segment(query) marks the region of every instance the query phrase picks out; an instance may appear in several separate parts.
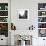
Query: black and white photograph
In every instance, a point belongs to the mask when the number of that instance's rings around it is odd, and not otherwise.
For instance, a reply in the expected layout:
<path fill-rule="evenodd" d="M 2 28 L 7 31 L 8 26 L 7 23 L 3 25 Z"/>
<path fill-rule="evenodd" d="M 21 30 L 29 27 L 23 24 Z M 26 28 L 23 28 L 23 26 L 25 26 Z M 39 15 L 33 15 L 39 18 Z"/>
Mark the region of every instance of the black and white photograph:
<path fill-rule="evenodd" d="M 18 9 L 17 12 L 18 10 L 18 15 L 19 19 L 29 19 L 29 9 Z"/>

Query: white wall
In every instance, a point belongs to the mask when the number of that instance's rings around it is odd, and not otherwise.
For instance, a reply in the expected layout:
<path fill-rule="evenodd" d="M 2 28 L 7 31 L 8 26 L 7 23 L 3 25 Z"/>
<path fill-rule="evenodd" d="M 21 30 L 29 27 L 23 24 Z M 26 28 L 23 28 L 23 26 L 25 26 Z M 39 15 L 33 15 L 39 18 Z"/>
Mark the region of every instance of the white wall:
<path fill-rule="evenodd" d="M 38 35 L 38 30 L 37 31 L 38 23 L 38 17 L 37 19 L 38 15 L 38 3 L 45 3 L 46 1 L 46 0 L 11 0 L 11 22 L 13 22 L 16 26 L 17 30 L 15 31 L 19 30 L 24 30 L 22 31 L 29 29 L 27 28 L 33 24 L 35 27 L 35 31 L 37 34 L 33 35 L 35 36 Z M 17 8 L 18 9 L 29 9 L 29 20 L 18 20 Z M 43 38 L 37 38 L 36 36 L 37 40 L 34 38 L 33 39 L 33 44 L 34 46 L 38 46 L 38 43 L 41 43 L 44 41 L 40 40 Z M 20 31 L 18 31 L 18 32 L 19 32 Z M 34 34 L 34 33 L 33 32 L 33 34 Z M 40 42 L 40 41 L 41 41 L 42 42 Z M 39 44 L 39 46 L 40 46 L 40 45 Z"/>
<path fill-rule="evenodd" d="M 11 22 L 13 22 L 16 26 L 17 30 L 27 30 L 29 27 L 30 26 L 33 24 L 37 30 L 37 26 L 38 26 L 37 24 L 38 20 L 37 22 L 38 18 L 37 20 L 38 10 L 37 12 L 38 8 L 38 3 L 41 3 L 39 2 L 44 3 L 46 2 L 46 0 L 11 0 Z M 17 8 L 18 9 L 29 9 L 29 20 L 18 20 Z"/>
<path fill-rule="evenodd" d="M 11 16 L 12 22 L 14 22 L 15 23 L 17 30 L 26 30 L 30 27 L 29 26 L 33 25 L 32 24 L 36 26 L 38 24 L 34 24 L 37 23 L 37 2 L 30 0 L 13 0 L 15 1 L 12 0 L 11 3 L 11 12 L 12 18 Z M 18 9 L 29 9 L 29 20 L 18 20 L 17 8 Z"/>

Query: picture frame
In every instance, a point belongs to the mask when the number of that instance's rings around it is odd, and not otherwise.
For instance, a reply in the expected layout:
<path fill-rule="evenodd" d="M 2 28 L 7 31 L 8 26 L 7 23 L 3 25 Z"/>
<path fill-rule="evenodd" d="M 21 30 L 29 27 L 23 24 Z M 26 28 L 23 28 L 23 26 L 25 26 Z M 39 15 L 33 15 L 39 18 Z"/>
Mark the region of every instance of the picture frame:
<path fill-rule="evenodd" d="M 17 9 L 18 20 L 29 20 L 29 9 Z"/>

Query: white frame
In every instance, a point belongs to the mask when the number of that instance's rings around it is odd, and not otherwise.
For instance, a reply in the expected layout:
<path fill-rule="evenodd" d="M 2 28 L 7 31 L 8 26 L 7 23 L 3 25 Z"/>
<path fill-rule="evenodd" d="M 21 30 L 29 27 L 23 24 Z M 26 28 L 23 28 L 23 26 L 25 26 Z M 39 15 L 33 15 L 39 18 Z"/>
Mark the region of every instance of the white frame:
<path fill-rule="evenodd" d="M 29 20 L 29 9 L 17 9 L 17 14 L 18 20 Z M 19 19 L 19 11 L 24 11 L 27 10 L 28 12 L 28 14 L 27 19 Z"/>

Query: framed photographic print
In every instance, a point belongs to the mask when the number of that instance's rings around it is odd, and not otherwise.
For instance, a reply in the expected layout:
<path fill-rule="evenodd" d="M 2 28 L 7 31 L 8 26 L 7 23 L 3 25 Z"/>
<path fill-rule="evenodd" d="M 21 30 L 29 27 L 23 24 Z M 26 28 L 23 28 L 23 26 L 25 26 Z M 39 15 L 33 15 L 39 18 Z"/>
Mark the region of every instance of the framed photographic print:
<path fill-rule="evenodd" d="M 17 9 L 18 20 L 19 19 L 29 19 L 29 9 Z"/>

